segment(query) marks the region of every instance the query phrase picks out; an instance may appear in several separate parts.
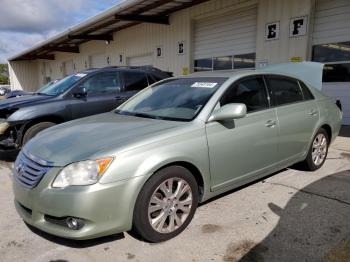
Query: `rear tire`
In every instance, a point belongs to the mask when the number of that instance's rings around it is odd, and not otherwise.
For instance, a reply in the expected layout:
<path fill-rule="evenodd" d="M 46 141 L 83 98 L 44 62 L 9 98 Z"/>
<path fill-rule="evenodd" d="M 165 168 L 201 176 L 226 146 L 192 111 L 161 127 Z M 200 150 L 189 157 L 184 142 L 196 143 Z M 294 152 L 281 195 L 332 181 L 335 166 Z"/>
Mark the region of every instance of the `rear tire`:
<path fill-rule="evenodd" d="M 320 128 L 314 137 L 310 146 L 308 154 L 306 158 L 302 163 L 303 167 L 308 171 L 314 171 L 322 167 L 328 155 L 329 139 L 328 135 L 325 129 L 321 128 Z"/>
<path fill-rule="evenodd" d="M 44 130 L 57 124 L 50 122 L 40 122 L 42 123 L 38 123 L 30 127 L 25 133 L 22 140 L 22 146 L 24 145 L 31 139 L 39 133 Z"/>
<path fill-rule="evenodd" d="M 133 221 L 133 233 L 145 240 L 154 243 L 168 240 L 180 234 L 188 225 L 192 219 L 198 204 L 198 186 L 195 178 L 187 169 L 181 166 L 169 166 L 157 172 L 146 182 L 137 199 L 134 210 Z"/>

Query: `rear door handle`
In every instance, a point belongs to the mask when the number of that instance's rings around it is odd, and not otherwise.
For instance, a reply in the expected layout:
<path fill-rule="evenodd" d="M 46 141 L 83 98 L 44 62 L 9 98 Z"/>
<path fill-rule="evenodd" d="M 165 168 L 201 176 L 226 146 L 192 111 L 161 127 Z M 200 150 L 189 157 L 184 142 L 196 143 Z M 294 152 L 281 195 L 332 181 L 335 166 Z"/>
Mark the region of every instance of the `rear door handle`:
<path fill-rule="evenodd" d="M 117 101 L 123 100 L 123 98 L 119 96 L 116 96 L 115 99 Z"/>
<path fill-rule="evenodd" d="M 311 110 L 308 114 L 311 116 L 316 116 L 318 114 L 317 110 L 313 109 L 314 110 Z"/>
<path fill-rule="evenodd" d="M 277 122 L 274 120 L 268 120 L 265 125 L 266 127 L 273 128 L 276 126 Z"/>

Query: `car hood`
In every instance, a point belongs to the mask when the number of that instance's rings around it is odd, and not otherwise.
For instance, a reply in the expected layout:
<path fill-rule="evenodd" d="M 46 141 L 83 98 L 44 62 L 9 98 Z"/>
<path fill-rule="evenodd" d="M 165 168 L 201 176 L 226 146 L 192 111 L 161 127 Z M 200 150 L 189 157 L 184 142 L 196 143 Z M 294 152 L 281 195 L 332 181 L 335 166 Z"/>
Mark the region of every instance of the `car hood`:
<path fill-rule="evenodd" d="M 51 96 L 41 95 L 23 95 L 25 96 L 16 97 L 5 99 L 0 101 L 0 109 L 11 108 L 17 108 L 33 104 L 37 102 L 41 102 L 45 100 L 49 100 L 53 98 Z"/>
<path fill-rule="evenodd" d="M 96 158 L 109 156 L 123 149 L 127 149 L 138 144 L 145 144 L 153 139 L 147 140 L 147 139 L 156 137 L 166 130 L 185 125 L 185 122 L 166 121 L 121 115 L 111 112 L 80 119 L 65 123 L 46 130 L 42 132 L 27 143 L 23 150 L 38 158 L 53 162 L 55 166 L 64 166 L 73 162 Z"/>

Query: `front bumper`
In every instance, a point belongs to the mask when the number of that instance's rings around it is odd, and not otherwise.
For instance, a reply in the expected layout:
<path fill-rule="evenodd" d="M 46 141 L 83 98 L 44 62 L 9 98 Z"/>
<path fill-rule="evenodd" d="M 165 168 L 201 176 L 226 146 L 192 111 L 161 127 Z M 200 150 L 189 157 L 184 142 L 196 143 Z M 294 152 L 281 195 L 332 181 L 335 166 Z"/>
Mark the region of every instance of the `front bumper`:
<path fill-rule="evenodd" d="M 41 230 L 54 235 L 66 238 L 81 240 L 94 238 L 130 230 L 132 226 L 133 209 L 138 194 L 144 182 L 144 177 L 139 177 L 107 184 L 102 184 L 98 183 L 90 186 L 73 186 L 62 189 L 51 188 L 52 182 L 60 170 L 59 168 L 52 168 L 43 178 L 37 187 L 30 189 L 25 188 L 13 178 L 13 189 L 15 197 L 15 206 L 17 211 L 25 222 Z M 69 229 L 66 225 L 52 222 L 52 217 L 64 220 L 65 217 L 73 217 L 78 218 L 84 221 L 84 226 L 77 230 Z"/>

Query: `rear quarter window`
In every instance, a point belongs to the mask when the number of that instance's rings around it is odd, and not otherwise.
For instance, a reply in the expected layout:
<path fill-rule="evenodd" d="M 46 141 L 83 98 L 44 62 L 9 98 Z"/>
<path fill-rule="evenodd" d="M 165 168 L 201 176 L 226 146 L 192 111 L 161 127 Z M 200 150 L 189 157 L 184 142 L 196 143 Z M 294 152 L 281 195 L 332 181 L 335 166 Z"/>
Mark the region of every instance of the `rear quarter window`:
<path fill-rule="evenodd" d="M 299 81 L 299 83 L 303 93 L 304 100 L 310 100 L 314 99 L 314 97 L 310 90 L 303 82 Z"/>
<path fill-rule="evenodd" d="M 148 84 L 147 75 L 143 72 L 125 72 L 123 73 L 124 77 L 124 80 L 125 84 L 124 91 L 131 91 L 140 90 L 148 86 Z"/>
<path fill-rule="evenodd" d="M 277 76 L 267 76 L 268 83 L 273 103 L 276 106 L 284 105 L 303 101 L 304 100 L 302 92 L 297 80 L 290 78 L 283 77 Z"/>

